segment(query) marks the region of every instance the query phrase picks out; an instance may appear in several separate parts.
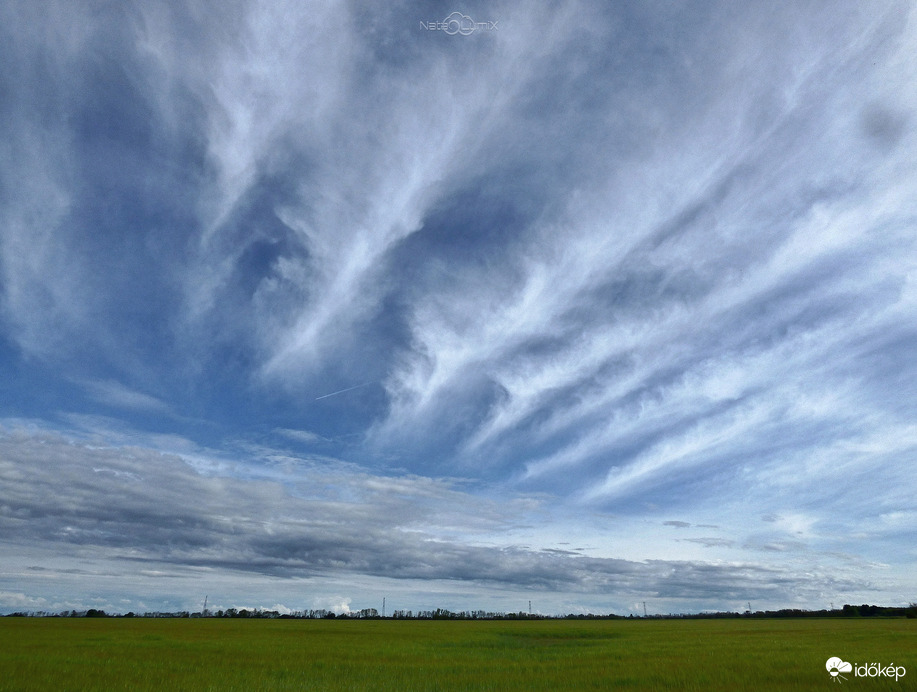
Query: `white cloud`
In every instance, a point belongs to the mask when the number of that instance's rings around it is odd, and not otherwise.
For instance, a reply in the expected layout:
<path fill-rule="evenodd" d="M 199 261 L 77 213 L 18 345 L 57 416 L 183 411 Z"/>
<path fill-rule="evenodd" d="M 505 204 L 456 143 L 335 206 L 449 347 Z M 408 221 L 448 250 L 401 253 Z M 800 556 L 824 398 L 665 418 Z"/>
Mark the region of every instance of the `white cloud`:
<path fill-rule="evenodd" d="M 313 432 L 306 430 L 300 430 L 284 428 L 279 428 L 274 430 L 274 432 L 297 442 L 312 444 L 327 441 L 325 438 Z"/>
<path fill-rule="evenodd" d="M 89 392 L 92 397 L 101 402 L 115 407 L 156 412 L 168 412 L 169 408 L 167 404 L 161 400 L 148 394 L 134 390 L 117 381 L 109 380 L 84 380 L 79 383 Z"/>

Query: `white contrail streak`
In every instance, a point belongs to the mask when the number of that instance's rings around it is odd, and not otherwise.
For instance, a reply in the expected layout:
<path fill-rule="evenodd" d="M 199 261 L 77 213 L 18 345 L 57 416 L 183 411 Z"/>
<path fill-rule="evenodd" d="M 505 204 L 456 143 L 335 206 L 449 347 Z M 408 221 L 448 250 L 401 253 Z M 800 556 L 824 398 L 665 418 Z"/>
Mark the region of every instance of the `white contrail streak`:
<path fill-rule="evenodd" d="M 316 401 L 347 392 L 372 384 L 372 382 L 367 382 L 361 384 L 344 389 L 320 396 L 315 399 Z"/>

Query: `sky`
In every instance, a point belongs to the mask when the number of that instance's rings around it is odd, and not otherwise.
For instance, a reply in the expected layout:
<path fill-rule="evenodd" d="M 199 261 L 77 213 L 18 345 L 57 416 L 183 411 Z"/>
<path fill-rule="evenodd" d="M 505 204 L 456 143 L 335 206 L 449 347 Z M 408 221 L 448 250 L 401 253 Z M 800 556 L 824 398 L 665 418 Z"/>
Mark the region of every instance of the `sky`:
<path fill-rule="evenodd" d="M 850 603 L 907 604 L 917 598 L 917 6 L 908 2 L 412 2 L 118 2 L 0 3 L 0 509 L 0 612 L 98 608 L 120 613 L 238 607 L 296 610 L 431 609 L 631 614 L 830 607 Z"/>

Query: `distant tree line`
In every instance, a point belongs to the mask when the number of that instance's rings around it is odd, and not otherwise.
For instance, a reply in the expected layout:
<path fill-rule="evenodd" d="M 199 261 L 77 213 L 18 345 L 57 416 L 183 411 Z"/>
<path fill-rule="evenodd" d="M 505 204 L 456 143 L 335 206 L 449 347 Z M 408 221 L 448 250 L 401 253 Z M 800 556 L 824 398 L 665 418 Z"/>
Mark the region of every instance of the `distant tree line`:
<path fill-rule="evenodd" d="M 906 607 L 892 607 L 872 605 L 852 605 L 846 604 L 840 609 L 807 610 L 803 609 L 787 609 L 760 611 L 706 613 L 675 616 L 671 615 L 663 617 L 697 618 L 738 618 L 742 617 L 761 618 L 794 618 L 817 617 L 871 617 L 876 616 L 917 618 L 917 603 L 912 603 Z"/>
<path fill-rule="evenodd" d="M 454 612 L 446 609 L 412 611 L 408 610 L 397 610 L 384 619 L 407 620 L 533 620 L 556 619 L 596 620 L 603 619 L 706 619 L 729 618 L 795 618 L 818 617 L 898 617 L 917 618 L 917 602 L 905 607 L 891 607 L 872 605 L 845 605 L 840 609 L 807 610 L 801 609 L 787 609 L 760 611 L 728 612 L 711 612 L 691 614 L 674 614 L 645 616 L 606 614 L 581 614 L 547 615 L 518 612 L 503 613 L 479 610 Z M 201 618 L 266 619 L 341 619 L 348 620 L 371 619 L 382 619 L 376 608 L 370 608 L 343 613 L 322 609 L 314 609 L 282 613 L 276 610 L 227 608 L 213 611 L 195 612 L 183 611 L 110 614 L 98 609 L 78 610 L 67 610 L 55 613 L 43 611 L 22 611 L 11 613 L 5 617 L 17 617 L 156 618 Z"/>

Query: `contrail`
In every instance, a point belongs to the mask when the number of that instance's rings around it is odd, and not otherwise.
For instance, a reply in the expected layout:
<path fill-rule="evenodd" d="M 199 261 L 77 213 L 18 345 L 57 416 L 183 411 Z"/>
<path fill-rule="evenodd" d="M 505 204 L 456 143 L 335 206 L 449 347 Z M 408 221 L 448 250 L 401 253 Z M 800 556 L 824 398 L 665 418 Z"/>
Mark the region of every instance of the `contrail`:
<path fill-rule="evenodd" d="M 316 398 L 316 401 L 350 391 L 372 384 L 372 382 L 368 382 L 361 384 L 344 389 L 327 394 L 321 396 Z"/>

